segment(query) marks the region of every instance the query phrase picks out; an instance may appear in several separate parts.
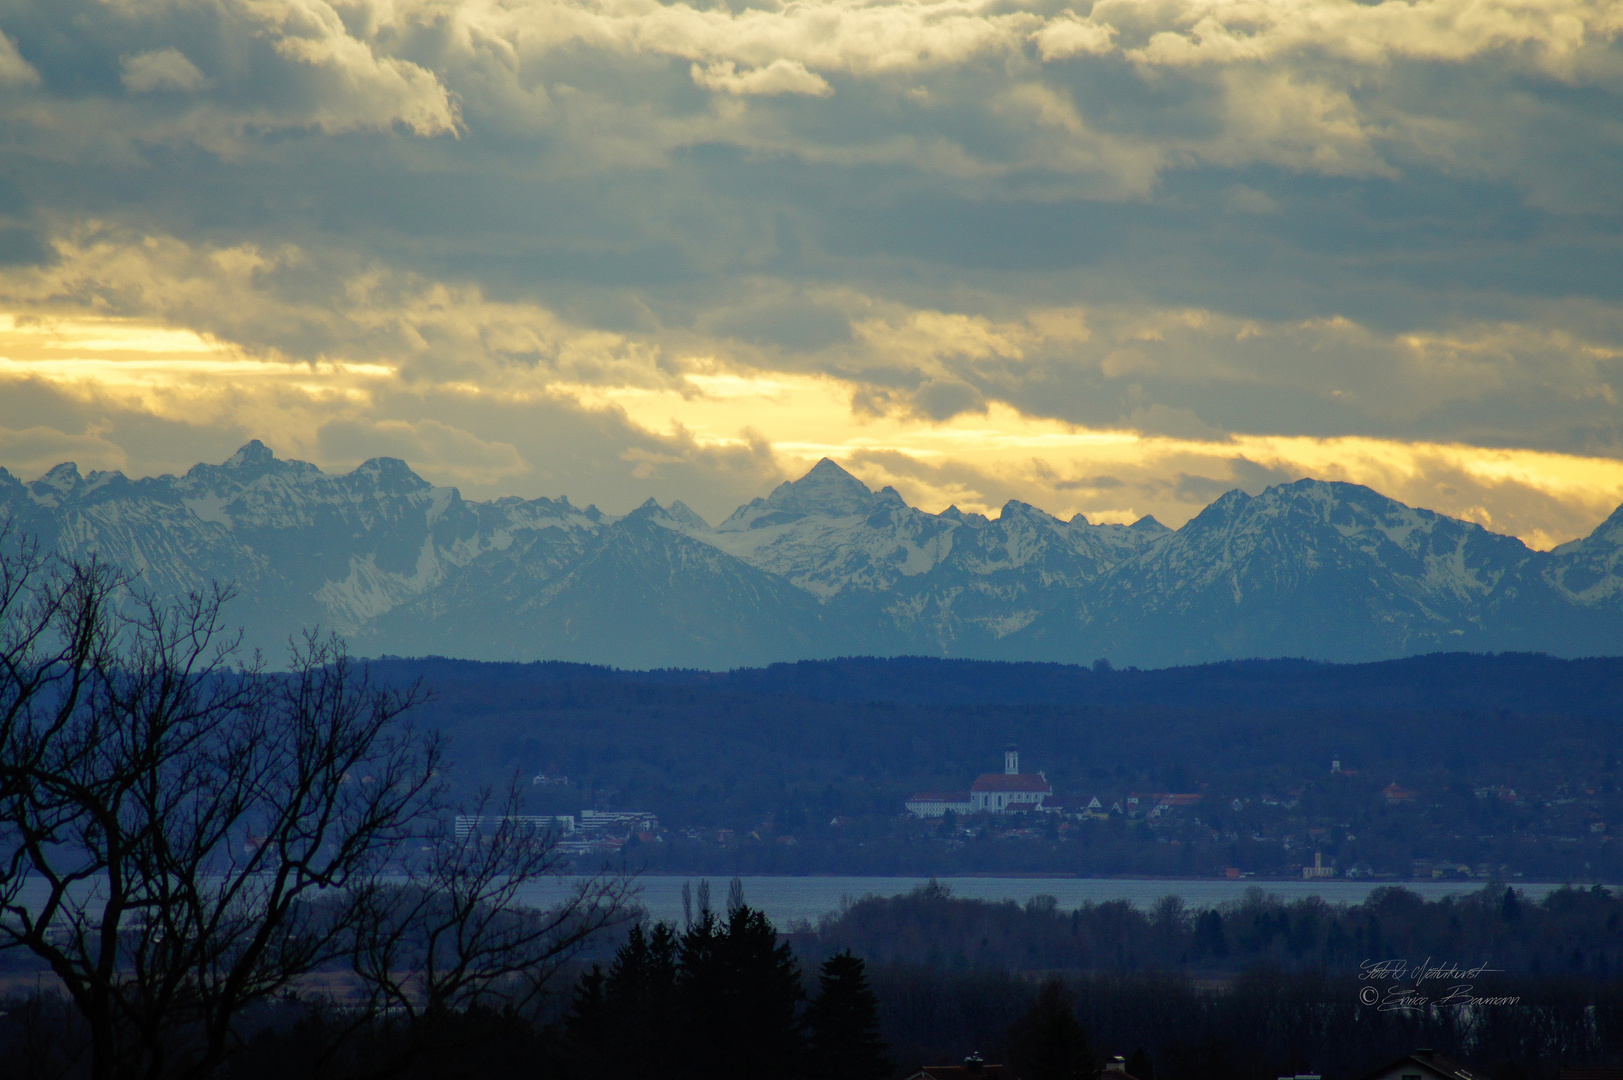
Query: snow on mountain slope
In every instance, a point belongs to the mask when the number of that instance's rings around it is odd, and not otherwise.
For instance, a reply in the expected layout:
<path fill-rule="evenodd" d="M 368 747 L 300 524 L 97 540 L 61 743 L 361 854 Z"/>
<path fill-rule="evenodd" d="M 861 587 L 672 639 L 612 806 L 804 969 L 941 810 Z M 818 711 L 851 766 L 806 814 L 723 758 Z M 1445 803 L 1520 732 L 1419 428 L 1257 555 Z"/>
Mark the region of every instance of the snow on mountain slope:
<path fill-rule="evenodd" d="M 1538 579 L 1546 555 L 1473 524 L 1405 506 L 1358 485 L 1305 480 L 1268 489 L 1257 497 L 1229 491 L 1167 540 L 1118 565 L 1081 594 L 1075 612 L 1033 630 L 1068 646 L 1159 664 L 1253 654 L 1368 659 L 1437 650 L 1525 647 L 1524 635 L 1535 634 L 1554 596 Z"/>
<path fill-rule="evenodd" d="M 433 487 L 396 459 L 374 459 L 343 476 L 332 476 L 307 463 L 281 460 L 256 439 L 220 465 L 196 465 L 183 477 L 168 476 L 132 481 L 117 473 L 94 473 L 82 479 L 74 465 L 60 465 L 32 484 L 0 485 L 0 506 L 24 529 L 67 556 L 85 556 L 93 551 L 134 573 L 138 584 L 160 594 L 179 595 L 217 580 L 231 582 L 238 590 L 237 608 L 250 627 L 249 642 L 278 656 L 287 636 L 313 624 L 355 635 L 373 618 L 436 587 L 485 551 L 505 549 L 519 536 L 551 528 L 594 531 L 608 520 L 594 510 L 579 511 L 564 500 L 502 500 L 492 504 L 467 504 L 454 489 Z"/>
<path fill-rule="evenodd" d="M 445 652 L 447 642 L 456 642 L 458 656 L 495 660 L 551 658 L 644 667 L 725 667 L 827 655 L 816 600 L 804 591 L 669 527 L 668 511 L 649 505 L 596 532 L 547 530 L 525 539 L 522 552 L 484 554 L 453 582 L 378 619 L 360 641 L 371 650 L 410 654 Z"/>
<path fill-rule="evenodd" d="M 994 519 L 959 511 L 925 514 L 888 487 L 876 492 L 827 459 L 713 527 L 682 504 L 649 503 L 621 519 L 551 499 L 472 501 L 422 480 L 398 459 L 374 459 L 341 476 L 277 457 L 256 440 L 220 465 L 198 465 L 184 475 L 135 480 L 65 464 L 26 484 L 0 468 L 0 519 L 64 555 L 105 557 L 158 595 L 175 595 L 227 580 L 240 592 L 230 613 L 273 658 L 286 637 L 317 623 L 350 636 L 362 651 L 715 667 L 845 653 L 896 653 L 1157 664 L 1276 654 L 1356 661 L 1445 649 L 1529 649 L 1581 656 L 1623 651 L 1623 509 L 1583 540 L 1545 554 L 1466 522 L 1400 504 L 1359 486 L 1306 480 L 1251 495 L 1230 491 L 1175 533 L 1147 518 L 1129 527 L 1062 520 L 1013 500 Z"/>
<path fill-rule="evenodd" d="M 276 576 L 268 561 L 237 542 L 227 524 L 198 517 L 164 478 L 133 481 L 116 472 L 95 472 L 82 477 L 74 464 L 66 462 L 32 482 L 18 482 L 8 474 L 0 481 L 0 513 L 18 530 L 66 557 L 80 559 L 95 554 L 124 570 L 136 585 L 159 595 L 180 595 L 205 588 L 214 580 L 237 582 L 244 589 L 255 589 L 263 582 L 275 582 Z"/>
<path fill-rule="evenodd" d="M 1576 603 L 1593 607 L 1623 603 L 1623 506 L 1619 508 L 1587 537 L 1559 546 L 1550 553 L 1552 557 L 1546 577 L 1557 588 Z"/>
<path fill-rule="evenodd" d="M 1031 569 L 1042 584 L 1076 585 L 1131 554 L 1158 534 L 1156 528 L 1135 531 L 1124 526 L 1091 526 L 1080 516 L 1067 524 L 1025 504 L 1011 501 L 995 521 L 951 508 L 936 516 L 910 507 L 892 487 L 873 492 L 832 461 L 823 458 L 804 478 L 780 485 L 768 498 L 752 500 L 715 529 L 680 529 L 759 568 L 782 577 L 825 600 L 850 592 L 886 592 L 902 587 L 905 579 L 932 579 L 940 573 L 981 579 L 1003 571 Z"/>

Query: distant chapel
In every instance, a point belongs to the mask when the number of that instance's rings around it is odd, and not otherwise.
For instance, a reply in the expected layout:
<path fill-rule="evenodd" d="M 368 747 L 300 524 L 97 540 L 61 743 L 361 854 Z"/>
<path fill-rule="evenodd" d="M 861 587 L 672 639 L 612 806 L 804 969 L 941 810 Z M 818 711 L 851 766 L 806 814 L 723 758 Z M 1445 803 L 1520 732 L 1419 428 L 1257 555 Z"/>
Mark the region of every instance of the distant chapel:
<path fill-rule="evenodd" d="M 1024 774 L 1020 772 L 1018 749 L 1011 747 L 1005 751 L 1005 768 L 1002 774 L 987 773 L 980 775 L 971 787 L 970 800 L 972 812 L 988 811 L 997 812 L 1041 809 L 1044 797 L 1054 794 L 1044 773 Z"/>
<path fill-rule="evenodd" d="M 1043 800 L 1054 793 L 1043 772 L 1025 774 L 1020 772 L 1018 750 L 1012 746 L 1005 750 L 1004 773 L 984 773 L 976 779 L 969 792 L 923 792 L 913 795 L 905 804 L 907 810 L 919 817 L 939 817 L 950 811 L 958 814 L 984 812 L 1000 813 L 1043 809 Z"/>

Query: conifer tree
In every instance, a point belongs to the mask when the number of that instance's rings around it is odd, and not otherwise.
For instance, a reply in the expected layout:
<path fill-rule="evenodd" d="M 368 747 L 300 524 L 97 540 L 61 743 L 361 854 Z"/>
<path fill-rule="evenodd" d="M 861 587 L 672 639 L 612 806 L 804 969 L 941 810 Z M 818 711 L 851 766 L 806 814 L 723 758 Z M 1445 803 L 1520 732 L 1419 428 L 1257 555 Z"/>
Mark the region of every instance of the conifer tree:
<path fill-rule="evenodd" d="M 1093 1054 L 1086 1031 L 1075 1015 L 1074 999 L 1068 987 L 1059 979 L 1052 979 L 1043 985 L 1033 1006 L 1012 1028 L 1009 1034 L 1009 1043 L 1017 1074 L 1024 1080 L 1088 1080 L 1093 1074 Z"/>
<path fill-rule="evenodd" d="M 798 969 L 788 944 L 779 944 L 774 928 L 762 912 L 741 904 L 723 922 L 706 910 L 679 942 L 678 988 L 688 1074 L 714 1080 L 751 1080 L 764 1075 L 789 1075 L 800 1070 L 804 1040 L 798 1010 L 803 995 Z"/>
<path fill-rule="evenodd" d="M 570 1009 L 564 1020 L 563 1040 L 565 1056 L 569 1063 L 569 1074 L 577 1080 L 595 1080 L 613 1075 L 613 1069 L 604 1052 L 612 1019 L 608 1009 L 604 990 L 605 976 L 599 964 L 594 965 L 580 977 L 573 991 Z"/>
<path fill-rule="evenodd" d="M 626 944 L 618 951 L 603 982 L 604 1005 L 610 1018 L 606 1052 L 617 1074 L 630 1075 L 652 1069 L 668 1070 L 675 1036 L 672 1020 L 676 990 L 676 940 L 673 928 L 661 922 L 646 934 L 640 924 L 632 928 Z"/>
<path fill-rule="evenodd" d="M 866 978 L 864 961 L 847 950 L 825 961 L 821 969 L 818 994 L 808 1007 L 806 1017 L 809 1040 L 810 1075 L 817 1080 L 884 1080 L 894 1069 L 880 1034 L 877 999 Z"/>

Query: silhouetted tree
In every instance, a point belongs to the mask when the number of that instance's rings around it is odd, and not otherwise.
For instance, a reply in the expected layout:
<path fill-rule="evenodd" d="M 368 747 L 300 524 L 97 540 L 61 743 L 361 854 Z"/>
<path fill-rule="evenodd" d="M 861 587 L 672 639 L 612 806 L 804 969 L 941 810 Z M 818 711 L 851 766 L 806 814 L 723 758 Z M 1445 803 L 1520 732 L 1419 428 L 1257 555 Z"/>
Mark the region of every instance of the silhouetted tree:
<path fill-rule="evenodd" d="M 723 922 L 706 910 L 679 942 L 677 984 L 690 1074 L 722 1080 L 744 1080 L 766 1074 L 784 1075 L 798 1070 L 805 1043 L 798 1011 L 803 995 L 798 969 L 789 946 L 778 942 L 775 930 L 762 912 L 740 903 Z"/>
<path fill-rule="evenodd" d="M 1031 1009 L 1012 1026 L 1009 1035 L 1010 1052 L 1017 1074 L 1025 1080 L 1089 1080 L 1094 1070 L 1093 1053 L 1086 1030 L 1076 1016 L 1074 996 L 1062 980 L 1052 979 L 1043 985 Z"/>
<path fill-rule="evenodd" d="M 563 1053 L 570 1076 L 576 1080 L 602 1080 L 619 1075 L 611 1059 L 612 1037 L 615 1019 L 608 1008 L 605 990 L 606 977 L 600 965 L 594 963 L 577 981 L 572 991 L 570 1005 L 562 1026 Z"/>
<path fill-rule="evenodd" d="M 805 1018 L 808 1031 L 810 1074 L 818 1080 L 883 1080 L 894 1068 L 880 1034 L 877 999 L 867 981 L 864 960 L 846 951 L 825 961 L 820 972 L 818 993 L 808 1007 Z"/>
<path fill-rule="evenodd" d="M 1211 957 L 1215 959 L 1225 959 L 1229 953 L 1221 915 L 1216 909 L 1210 909 L 1200 914 L 1195 923 L 1194 945 L 1197 957 Z"/>
<path fill-rule="evenodd" d="M 610 1014 L 606 1052 L 617 1075 L 627 1076 L 669 1069 L 678 1034 L 675 1024 L 677 966 L 676 961 L 676 936 L 671 926 L 658 922 L 649 933 L 635 925 L 610 966 L 604 986 L 606 1007 Z"/>
<path fill-rule="evenodd" d="M 234 1042 L 236 1022 L 250 1006 L 280 994 L 302 974 L 347 961 L 376 1006 L 462 1008 L 478 1003 L 497 981 L 544 980 L 556 960 L 619 913 L 620 885 L 595 883 L 547 916 L 513 910 L 518 890 L 553 863 L 549 840 L 509 829 L 489 842 L 439 843 L 427 859 L 412 858 L 408 885 L 383 877 L 385 863 L 439 833 L 441 741 L 398 722 L 426 693 L 374 686 L 336 640 L 310 635 L 293 649 L 289 674 L 270 676 L 237 658 L 238 636 L 225 631 L 221 612 L 231 593 L 221 586 L 171 602 L 145 597 L 99 563 L 56 561 L 15 540 L 0 524 L 0 950 L 25 950 L 49 967 L 84 1020 L 91 1077 L 193 1078 L 214 1074 Z M 21 895 L 26 880 L 39 893 L 31 904 Z"/>

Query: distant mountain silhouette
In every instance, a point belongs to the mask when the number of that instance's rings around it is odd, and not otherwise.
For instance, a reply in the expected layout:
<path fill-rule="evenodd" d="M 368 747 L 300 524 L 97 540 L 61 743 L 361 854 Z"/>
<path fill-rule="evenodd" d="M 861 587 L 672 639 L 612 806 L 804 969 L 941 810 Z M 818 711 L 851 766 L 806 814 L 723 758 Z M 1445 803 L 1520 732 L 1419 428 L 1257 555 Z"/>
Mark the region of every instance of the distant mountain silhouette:
<path fill-rule="evenodd" d="M 435 654 L 494 660 L 562 659 L 622 666 L 723 668 L 817 657 L 902 654 L 1156 666 L 1271 655 L 1360 662 L 1438 651 L 1541 651 L 1568 656 L 1623 653 L 1623 508 L 1584 539 L 1544 553 L 1470 523 L 1401 504 L 1359 485 L 1303 480 L 1253 495 L 1231 490 L 1176 532 L 1148 518 L 1127 527 L 1060 519 L 1013 500 L 993 519 L 952 508 L 935 515 L 910 507 L 891 487 L 874 492 L 829 459 L 713 527 L 681 503 L 649 503 L 622 518 L 548 499 L 471 502 L 421 479 L 399 459 L 372 459 L 345 476 L 279 458 L 256 440 L 221 465 L 197 465 L 184 475 L 135 480 L 65 464 L 26 484 L 0 468 L 0 515 L 68 556 L 99 552 L 159 594 L 178 594 L 215 579 L 237 584 L 234 614 L 275 660 L 287 636 L 316 623 L 344 632 L 362 653 Z"/>

